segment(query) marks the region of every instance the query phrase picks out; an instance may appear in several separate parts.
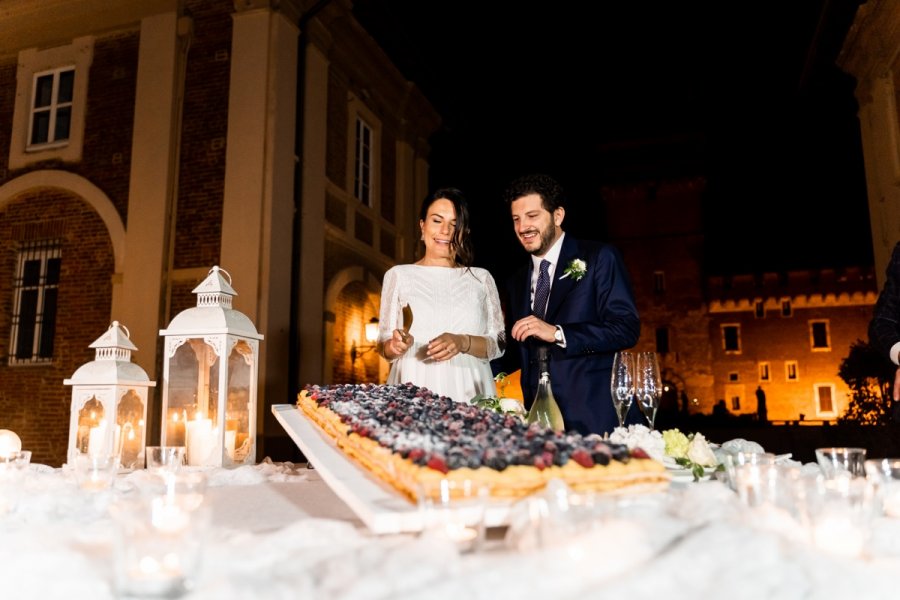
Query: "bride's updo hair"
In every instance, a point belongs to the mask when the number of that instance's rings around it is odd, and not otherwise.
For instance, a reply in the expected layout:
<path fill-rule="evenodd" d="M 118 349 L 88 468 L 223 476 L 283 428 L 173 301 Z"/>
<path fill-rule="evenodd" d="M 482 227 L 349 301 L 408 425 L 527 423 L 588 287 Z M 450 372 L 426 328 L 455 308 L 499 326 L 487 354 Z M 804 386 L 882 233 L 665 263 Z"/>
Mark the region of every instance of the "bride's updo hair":
<path fill-rule="evenodd" d="M 456 216 L 456 226 L 454 230 L 451 246 L 455 253 L 455 263 L 461 266 L 471 267 L 474 259 L 474 251 L 470 236 L 469 216 L 468 205 L 464 195 L 458 188 L 439 188 L 425 198 L 421 205 L 419 217 L 420 223 L 426 219 L 430 207 L 435 201 L 443 199 L 450 201 L 453 205 Z"/>

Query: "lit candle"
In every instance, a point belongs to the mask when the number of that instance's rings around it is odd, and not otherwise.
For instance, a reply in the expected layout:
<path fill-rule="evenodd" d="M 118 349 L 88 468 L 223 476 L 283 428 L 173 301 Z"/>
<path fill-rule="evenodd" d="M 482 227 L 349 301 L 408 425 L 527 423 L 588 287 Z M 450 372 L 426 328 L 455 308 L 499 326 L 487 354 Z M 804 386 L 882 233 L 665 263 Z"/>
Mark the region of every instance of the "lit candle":
<path fill-rule="evenodd" d="M 200 466 L 205 465 L 211 460 L 216 436 L 213 428 L 211 419 L 205 418 L 198 417 L 186 423 L 186 437 L 187 459 L 188 465 L 195 466 Z"/>
<path fill-rule="evenodd" d="M 225 435 L 225 448 L 229 458 L 233 461 L 235 457 L 236 430 L 226 430 Z"/>
<path fill-rule="evenodd" d="M 174 552 L 169 552 L 160 556 L 146 555 L 139 558 L 136 563 L 130 566 L 126 572 L 127 581 L 126 586 L 130 593 L 149 596 L 167 596 L 181 586 L 184 578 L 184 573 L 179 555 Z"/>
<path fill-rule="evenodd" d="M 185 446 L 185 430 L 186 412 L 182 411 L 180 414 L 177 410 L 173 410 L 170 417 L 167 421 L 165 444 L 169 446 Z"/>
<path fill-rule="evenodd" d="M 76 459 L 76 469 L 78 469 L 79 487 L 84 490 L 89 491 L 102 491 L 111 487 L 116 472 L 117 460 L 110 457 L 104 457 L 100 458 L 89 456 L 81 456 Z"/>
<path fill-rule="evenodd" d="M 95 456 L 105 455 L 109 453 L 109 450 L 107 446 L 107 426 L 105 420 L 101 420 L 97 426 L 91 428 L 89 433 L 88 450 L 88 455 Z"/>
<path fill-rule="evenodd" d="M 134 468 L 138 460 L 140 453 L 140 438 L 133 424 L 128 421 L 123 428 L 124 434 L 121 449 L 121 457 L 120 461 L 124 468 Z"/>

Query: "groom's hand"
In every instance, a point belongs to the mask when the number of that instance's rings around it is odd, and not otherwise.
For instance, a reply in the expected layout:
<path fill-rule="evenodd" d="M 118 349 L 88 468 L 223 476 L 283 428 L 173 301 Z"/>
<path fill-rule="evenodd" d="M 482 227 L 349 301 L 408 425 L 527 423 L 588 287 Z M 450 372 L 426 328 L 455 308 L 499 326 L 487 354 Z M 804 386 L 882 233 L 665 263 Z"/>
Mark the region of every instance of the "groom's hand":
<path fill-rule="evenodd" d="M 551 343 L 555 342 L 555 337 L 556 327 L 532 315 L 530 315 L 516 322 L 511 329 L 511 335 L 517 341 L 522 342 L 529 337 L 533 337 L 545 342 Z"/>

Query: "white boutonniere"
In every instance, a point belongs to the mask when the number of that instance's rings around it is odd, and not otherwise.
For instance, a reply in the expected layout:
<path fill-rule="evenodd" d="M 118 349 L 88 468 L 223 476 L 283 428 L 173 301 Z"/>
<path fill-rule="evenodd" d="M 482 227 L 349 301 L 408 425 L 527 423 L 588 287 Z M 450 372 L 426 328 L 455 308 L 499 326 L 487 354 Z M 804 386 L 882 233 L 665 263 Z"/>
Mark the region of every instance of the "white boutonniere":
<path fill-rule="evenodd" d="M 563 275 L 560 279 L 564 279 L 571 276 L 574 281 L 578 281 L 583 278 L 587 271 L 587 265 L 585 261 L 581 259 L 573 259 L 566 268 Z"/>

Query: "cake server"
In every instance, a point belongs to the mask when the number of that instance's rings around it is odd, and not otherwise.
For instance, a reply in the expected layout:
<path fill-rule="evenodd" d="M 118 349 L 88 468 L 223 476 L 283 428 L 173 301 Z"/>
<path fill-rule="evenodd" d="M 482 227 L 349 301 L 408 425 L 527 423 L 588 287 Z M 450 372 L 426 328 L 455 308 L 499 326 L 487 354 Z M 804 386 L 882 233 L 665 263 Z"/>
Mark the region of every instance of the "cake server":
<path fill-rule="evenodd" d="M 411 308 L 407 302 L 402 308 L 402 313 L 403 327 L 401 330 L 401 334 L 403 335 L 404 343 L 409 335 L 409 331 L 413 323 L 413 313 Z"/>

